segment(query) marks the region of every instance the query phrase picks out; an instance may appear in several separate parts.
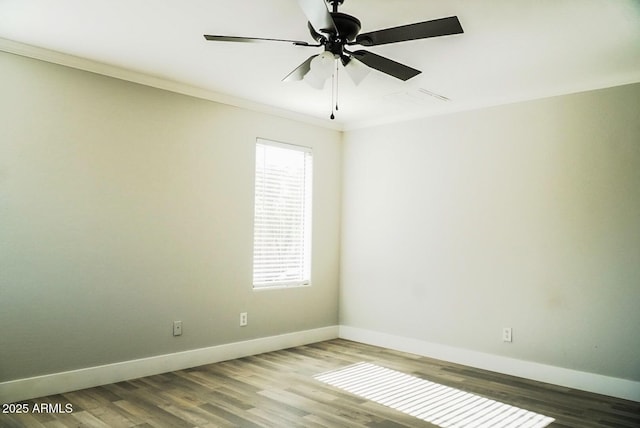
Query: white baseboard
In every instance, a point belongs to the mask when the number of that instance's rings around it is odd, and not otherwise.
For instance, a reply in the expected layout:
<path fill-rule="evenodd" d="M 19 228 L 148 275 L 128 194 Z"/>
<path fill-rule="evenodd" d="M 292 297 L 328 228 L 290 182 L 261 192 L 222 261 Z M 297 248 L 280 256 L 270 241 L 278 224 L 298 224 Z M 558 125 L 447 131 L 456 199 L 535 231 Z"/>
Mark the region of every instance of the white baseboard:
<path fill-rule="evenodd" d="M 557 385 L 640 402 L 640 382 L 600 375 L 488 354 L 347 326 L 331 326 L 321 328 L 174 353 L 34 377 L 0 383 L 0 403 L 7 403 L 61 393 L 213 363 L 332 339 L 337 337 L 447 361 Z"/>
<path fill-rule="evenodd" d="M 188 368 L 287 348 L 337 338 L 339 329 L 337 325 L 321 328 L 244 341 L 139 359 L 28 378 L 14 380 L 0 383 L 0 403 L 8 403 L 72 391 Z"/>
<path fill-rule="evenodd" d="M 364 329 L 340 325 L 338 337 L 363 343 L 415 354 L 496 372 L 590 392 L 640 402 L 640 382 L 606 376 L 505 357 L 432 343 L 410 338 L 392 335 Z"/>

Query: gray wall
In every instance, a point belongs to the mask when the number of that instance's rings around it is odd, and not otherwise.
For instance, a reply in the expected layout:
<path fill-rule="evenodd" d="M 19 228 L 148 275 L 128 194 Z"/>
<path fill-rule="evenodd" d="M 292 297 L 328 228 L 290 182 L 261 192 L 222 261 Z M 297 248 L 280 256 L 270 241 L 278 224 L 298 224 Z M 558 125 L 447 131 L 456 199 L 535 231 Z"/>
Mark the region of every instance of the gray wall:
<path fill-rule="evenodd" d="M 640 381 L 640 151 L 640 84 L 448 115 L 345 133 L 344 154 L 340 321 L 343 325 L 486 353 L 621 378 Z M 502 327 L 513 327 L 514 342 L 508 345 L 501 341 Z"/>
<path fill-rule="evenodd" d="M 0 52 L 0 326 L 0 381 L 4 381 L 337 324 L 341 148 L 341 133 L 289 120 L 227 106 Z M 255 140 L 256 136 L 314 147 L 315 174 L 312 287 L 286 290 L 253 292 L 252 284 L 253 177 Z M 172 320 L 183 320 L 184 335 L 178 338 L 172 337 Z M 237 325 L 240 311 L 249 312 L 249 325 L 243 329 Z"/>
<path fill-rule="evenodd" d="M 344 133 L 192 98 L 0 52 L 0 326 L 0 382 L 9 380 L 337 324 L 339 269 L 341 324 L 467 349 L 640 381 L 640 310 L 640 111 L 640 84 L 457 114 Z M 251 289 L 254 142 L 257 136 L 315 147 L 313 284 L 310 288 L 256 292 Z M 184 336 L 172 338 L 170 325 L 175 318 L 184 322 Z M 501 343 L 500 329 L 514 327 L 514 343 Z M 238 328 L 238 312 L 249 311 L 249 327 Z M 341 181 L 343 193 L 342 224 L 340 213 Z"/>

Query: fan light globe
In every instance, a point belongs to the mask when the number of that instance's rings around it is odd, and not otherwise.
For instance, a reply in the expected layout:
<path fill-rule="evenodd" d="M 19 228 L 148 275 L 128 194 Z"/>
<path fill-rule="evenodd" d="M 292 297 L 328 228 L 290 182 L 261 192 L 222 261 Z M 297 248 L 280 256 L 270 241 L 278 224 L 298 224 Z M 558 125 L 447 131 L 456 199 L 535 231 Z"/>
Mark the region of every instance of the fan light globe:
<path fill-rule="evenodd" d="M 323 53 L 316 56 L 310 63 L 310 70 L 305 75 L 303 79 L 309 85 L 317 89 L 322 89 L 326 81 L 333 73 L 335 65 L 335 58 L 332 53 L 325 51 Z"/>
<path fill-rule="evenodd" d="M 345 67 L 347 73 L 356 86 L 360 84 L 365 77 L 370 73 L 370 68 L 352 56 L 349 61 Z"/>
<path fill-rule="evenodd" d="M 333 54 L 325 50 L 323 53 L 315 57 L 311 62 L 310 66 L 313 71 L 326 76 L 329 77 L 332 73 L 335 59 Z"/>
<path fill-rule="evenodd" d="M 314 73 L 310 71 L 304 76 L 303 80 L 310 86 L 316 89 L 321 90 L 322 90 L 324 86 L 327 79 L 321 76 L 319 76 Z"/>

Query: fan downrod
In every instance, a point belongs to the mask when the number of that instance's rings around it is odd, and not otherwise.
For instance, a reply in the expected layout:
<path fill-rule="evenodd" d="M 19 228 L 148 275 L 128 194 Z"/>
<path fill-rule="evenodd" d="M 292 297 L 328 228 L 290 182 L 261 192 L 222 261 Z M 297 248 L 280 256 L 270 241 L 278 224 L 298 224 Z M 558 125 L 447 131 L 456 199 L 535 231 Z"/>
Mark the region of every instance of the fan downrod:
<path fill-rule="evenodd" d="M 318 32 L 312 27 L 311 23 L 308 23 L 308 28 L 313 39 L 325 46 L 325 50 L 329 51 L 336 55 L 342 55 L 343 53 L 345 44 L 354 40 L 361 30 L 361 21 L 350 15 L 338 12 L 338 6 L 343 4 L 344 0 L 329 0 L 328 3 L 332 5 L 333 10 L 330 14 L 335 24 L 337 30 L 337 34 L 329 33 L 324 34 Z"/>
<path fill-rule="evenodd" d="M 330 3 L 332 5 L 333 13 L 338 12 L 338 6 L 343 4 L 344 2 L 344 0 L 329 0 L 328 3 Z"/>

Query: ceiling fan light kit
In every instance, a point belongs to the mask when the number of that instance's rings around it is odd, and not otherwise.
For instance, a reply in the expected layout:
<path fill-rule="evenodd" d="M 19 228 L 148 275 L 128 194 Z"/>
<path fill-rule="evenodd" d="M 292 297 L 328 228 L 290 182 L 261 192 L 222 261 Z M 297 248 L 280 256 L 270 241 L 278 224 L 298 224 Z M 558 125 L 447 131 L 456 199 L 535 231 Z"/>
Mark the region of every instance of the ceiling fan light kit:
<path fill-rule="evenodd" d="M 323 89 L 326 80 L 332 76 L 335 68 L 335 63 L 336 59 L 332 53 L 326 51 L 314 57 L 313 58 L 310 63 L 310 70 L 304 75 L 303 80 L 304 81 L 316 89 Z"/>
<path fill-rule="evenodd" d="M 353 81 L 357 86 L 366 76 L 370 68 L 404 81 L 408 80 L 421 73 L 421 71 L 365 50 L 350 51 L 347 47 L 357 45 L 369 47 L 373 46 L 464 33 L 457 16 L 449 17 L 379 30 L 360 34 L 361 24 L 360 20 L 350 15 L 338 12 L 338 8 L 345 0 L 302 0 L 298 0 L 298 4 L 307 18 L 310 34 L 317 44 L 311 44 L 305 41 L 231 36 L 205 35 L 205 40 L 228 42 L 286 42 L 301 47 L 323 47 L 324 51 L 309 58 L 285 77 L 282 81 L 295 81 L 302 80 L 316 89 L 322 89 L 328 79 L 332 77 L 332 110 L 331 119 L 334 118 L 333 107 L 337 94 L 337 72 L 341 63 Z M 332 11 L 328 10 L 327 3 L 331 5 Z"/>

